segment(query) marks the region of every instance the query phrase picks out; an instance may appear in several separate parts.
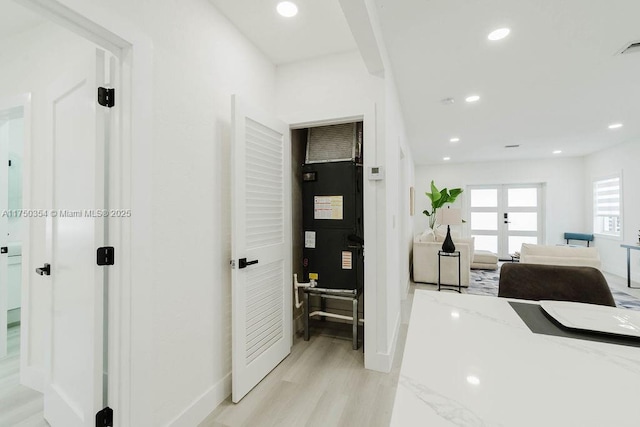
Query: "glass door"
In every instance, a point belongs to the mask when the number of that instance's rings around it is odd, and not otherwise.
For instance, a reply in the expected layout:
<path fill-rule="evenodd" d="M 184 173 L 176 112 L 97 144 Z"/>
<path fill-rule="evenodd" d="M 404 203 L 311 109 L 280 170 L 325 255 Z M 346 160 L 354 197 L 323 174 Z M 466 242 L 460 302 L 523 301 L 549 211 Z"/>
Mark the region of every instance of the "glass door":
<path fill-rule="evenodd" d="M 522 243 L 542 243 L 543 237 L 543 197 L 542 184 L 532 184 L 528 185 L 512 185 L 472 186 L 468 187 L 468 205 L 470 233 L 475 239 L 475 250 L 485 250 L 498 254 L 499 258 L 510 260 L 512 254 L 520 251 Z"/>

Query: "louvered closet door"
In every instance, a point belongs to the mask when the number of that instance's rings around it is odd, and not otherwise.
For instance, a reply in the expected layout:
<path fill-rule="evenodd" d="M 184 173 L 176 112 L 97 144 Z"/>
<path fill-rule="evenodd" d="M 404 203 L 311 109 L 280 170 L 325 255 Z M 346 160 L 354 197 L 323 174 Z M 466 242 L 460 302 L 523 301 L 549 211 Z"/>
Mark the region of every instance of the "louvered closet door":
<path fill-rule="evenodd" d="M 232 154 L 232 254 L 235 265 L 232 271 L 232 398 L 235 403 L 241 399 L 289 354 L 292 341 L 291 205 L 290 182 L 290 153 L 289 130 L 286 125 L 265 113 L 251 108 L 234 96 L 232 100 L 233 121 Z"/>

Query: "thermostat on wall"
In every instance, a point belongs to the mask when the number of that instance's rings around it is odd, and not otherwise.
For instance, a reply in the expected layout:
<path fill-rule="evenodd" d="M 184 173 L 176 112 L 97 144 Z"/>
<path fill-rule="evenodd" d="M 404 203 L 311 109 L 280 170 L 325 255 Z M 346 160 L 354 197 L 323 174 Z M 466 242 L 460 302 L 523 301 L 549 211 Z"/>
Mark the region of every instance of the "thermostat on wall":
<path fill-rule="evenodd" d="M 383 180 L 384 178 L 384 171 L 382 166 L 374 166 L 368 168 L 368 179 L 371 180 Z"/>

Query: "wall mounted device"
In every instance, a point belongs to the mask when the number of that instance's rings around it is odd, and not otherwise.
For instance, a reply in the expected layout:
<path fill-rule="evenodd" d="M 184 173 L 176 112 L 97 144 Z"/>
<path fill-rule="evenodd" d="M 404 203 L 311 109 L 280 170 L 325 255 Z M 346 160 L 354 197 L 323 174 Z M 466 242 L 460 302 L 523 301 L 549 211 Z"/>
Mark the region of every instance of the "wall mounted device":
<path fill-rule="evenodd" d="M 371 180 L 383 180 L 384 178 L 384 170 L 382 166 L 372 166 L 374 167 L 370 167 L 367 169 L 368 179 Z"/>

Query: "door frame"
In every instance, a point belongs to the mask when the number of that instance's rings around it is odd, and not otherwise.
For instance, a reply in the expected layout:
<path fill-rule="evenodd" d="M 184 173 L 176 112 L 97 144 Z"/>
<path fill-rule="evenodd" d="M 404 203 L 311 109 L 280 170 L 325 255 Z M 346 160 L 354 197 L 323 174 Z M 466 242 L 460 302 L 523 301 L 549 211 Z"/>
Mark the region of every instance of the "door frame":
<path fill-rule="evenodd" d="M 29 323 L 28 308 L 30 304 L 31 274 L 28 274 L 30 262 L 30 229 L 27 218 L 22 220 L 22 262 L 21 271 L 22 275 L 21 284 L 21 321 L 20 368 L 20 383 L 39 391 L 43 391 L 43 384 L 44 372 L 28 364 L 29 357 L 23 357 L 22 354 L 28 355 L 29 331 L 28 333 Z M 25 93 L 0 100 L 0 111 L 16 108 L 23 108 L 23 158 L 22 181 L 22 191 L 23 209 L 31 209 L 31 203 L 31 93 Z"/>
<path fill-rule="evenodd" d="M 364 241 L 377 242 L 378 225 L 376 183 L 366 178 L 366 171 L 369 167 L 376 166 L 375 156 L 377 144 L 377 110 L 375 102 L 356 109 L 348 109 L 337 115 L 327 115 L 323 118 L 321 113 L 308 120 L 290 121 L 289 126 L 290 130 L 332 125 L 363 121 L 363 168 L 365 172 L 363 183 Z M 386 300 L 385 295 L 379 295 L 377 278 L 378 274 L 384 274 L 385 268 L 378 266 L 380 260 L 385 258 L 378 255 L 378 250 L 370 244 L 369 252 L 365 249 L 366 255 L 364 265 L 364 294 L 363 298 L 365 326 L 364 331 L 364 368 L 384 372 L 390 372 L 393 356 L 391 350 L 395 348 L 396 332 L 392 344 L 378 342 L 378 313 L 386 313 Z M 290 164 L 284 166 L 291 168 Z M 294 324 L 291 330 L 295 330 Z"/>
<path fill-rule="evenodd" d="M 105 49 L 119 59 L 120 92 L 116 97 L 120 111 L 115 118 L 118 133 L 112 136 L 109 155 L 111 159 L 108 172 L 108 181 L 110 207 L 131 208 L 132 218 L 112 221 L 109 226 L 109 244 L 116 247 L 116 264 L 110 268 L 109 297 L 108 367 L 109 406 L 114 410 L 114 423 L 121 426 L 144 425 L 148 414 L 154 413 L 150 400 L 144 391 L 137 391 L 148 384 L 153 375 L 149 364 L 134 362 L 152 359 L 151 348 L 151 307 L 146 302 L 151 291 L 151 281 L 147 280 L 151 266 L 152 240 L 151 227 L 152 207 L 149 198 L 134 196 L 152 194 L 152 169 L 151 156 L 153 129 L 152 117 L 153 47 L 148 36 L 106 8 L 79 0 L 14 0 L 20 4 Z M 136 412 L 132 411 L 134 397 Z M 135 384 L 132 380 L 135 367 Z"/>

